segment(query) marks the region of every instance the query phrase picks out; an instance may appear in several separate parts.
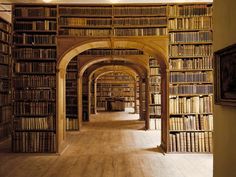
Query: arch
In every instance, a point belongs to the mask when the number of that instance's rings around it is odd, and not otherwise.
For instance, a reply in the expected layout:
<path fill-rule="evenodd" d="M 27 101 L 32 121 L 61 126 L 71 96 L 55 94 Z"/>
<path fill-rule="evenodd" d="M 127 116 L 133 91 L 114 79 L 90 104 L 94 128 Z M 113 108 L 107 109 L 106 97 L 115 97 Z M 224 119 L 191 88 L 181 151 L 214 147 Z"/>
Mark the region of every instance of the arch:
<path fill-rule="evenodd" d="M 110 49 L 119 48 L 127 48 L 138 49 L 156 58 L 160 65 L 163 74 L 165 78 L 168 78 L 168 74 L 166 74 L 168 69 L 167 53 L 168 45 L 168 37 L 160 37 L 156 39 L 150 38 L 148 40 L 144 40 L 141 38 L 134 39 L 125 37 L 113 37 L 112 39 L 110 38 L 106 39 L 102 38 L 88 40 L 81 42 L 79 42 L 69 49 L 66 49 L 62 54 L 58 56 L 56 80 L 57 80 L 56 91 L 57 96 L 56 103 L 56 109 L 57 111 L 56 116 L 57 152 L 62 152 L 66 145 L 65 122 L 66 111 L 65 107 L 66 103 L 65 92 L 65 87 L 66 83 L 65 80 L 66 70 L 67 66 L 71 59 L 80 54 L 80 53 L 89 49 L 98 48 L 112 48 Z M 89 65 L 84 65 L 85 68 L 81 68 L 78 80 L 78 85 L 82 85 L 82 80 L 81 78 L 82 74 Z M 167 93 L 164 103 L 164 107 L 168 110 L 168 106 Z M 163 89 L 168 91 L 167 81 L 162 83 Z M 78 89 L 78 95 L 81 95 L 82 91 L 81 89 Z M 78 105 L 79 112 L 81 112 L 82 107 Z M 140 64 L 139 62 L 135 61 L 134 64 Z M 165 118 L 167 115 L 167 111 L 165 111 Z M 116 60 L 112 57 L 108 59 Z M 145 70 L 148 68 L 146 66 Z M 146 81 L 146 86 L 148 83 Z M 117 60 L 120 60 L 118 57 Z M 101 61 L 105 59 L 101 59 Z"/>

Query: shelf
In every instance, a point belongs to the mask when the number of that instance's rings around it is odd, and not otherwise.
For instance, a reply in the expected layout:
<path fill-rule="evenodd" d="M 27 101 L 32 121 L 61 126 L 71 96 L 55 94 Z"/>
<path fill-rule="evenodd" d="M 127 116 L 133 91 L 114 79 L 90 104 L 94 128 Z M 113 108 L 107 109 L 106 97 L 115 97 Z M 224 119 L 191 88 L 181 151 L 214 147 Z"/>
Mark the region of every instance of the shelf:
<path fill-rule="evenodd" d="M 57 30 L 14 30 L 15 33 L 57 33 Z"/>
<path fill-rule="evenodd" d="M 55 58 L 22 58 L 20 59 L 14 59 L 18 62 L 22 61 L 33 62 L 37 62 L 41 61 L 46 62 L 55 62 L 58 60 Z"/>
<path fill-rule="evenodd" d="M 213 71 L 213 69 L 171 69 L 168 71 L 173 72 L 192 72 L 197 71 L 195 72 L 202 71 Z"/>
<path fill-rule="evenodd" d="M 14 46 L 19 47 L 56 47 L 56 44 L 14 44 Z"/>
<path fill-rule="evenodd" d="M 213 130 L 169 130 L 170 133 L 175 132 L 213 132 Z"/>
<path fill-rule="evenodd" d="M 54 73 L 38 72 L 15 72 L 16 75 L 56 75 L 56 72 Z"/>
<path fill-rule="evenodd" d="M 169 45 L 175 45 L 182 44 L 191 45 L 204 44 L 211 44 L 214 42 L 212 41 L 200 41 L 192 42 L 194 41 L 190 41 L 188 42 L 173 42 L 175 43 L 170 42 Z"/>
<path fill-rule="evenodd" d="M 27 130 L 18 130 L 16 129 L 13 131 L 18 132 L 54 132 L 57 130 L 44 130 L 46 129 L 42 130 L 41 129 Z"/>
<path fill-rule="evenodd" d="M 0 43 L 2 43 L 10 45 L 10 42 L 9 41 L 5 41 L 1 39 L 0 38 Z"/>
<path fill-rule="evenodd" d="M 30 99 L 13 99 L 14 102 L 28 102 L 26 103 L 35 102 L 54 102 L 57 100 L 45 100 L 47 99 L 44 100 L 40 99 L 42 100 L 38 99 L 32 99 L 34 98 Z"/>
<path fill-rule="evenodd" d="M 71 29 L 69 28 L 78 29 L 101 29 L 99 28 L 104 29 L 105 27 L 105 29 L 109 28 L 107 29 L 112 29 L 112 25 L 103 25 L 105 26 L 99 25 L 92 26 L 88 25 L 87 26 L 85 25 L 60 25 L 59 28 L 62 29 L 68 29 L 66 28 Z"/>
<path fill-rule="evenodd" d="M 193 97 L 197 96 L 201 97 L 202 96 L 206 96 L 213 95 L 213 93 L 200 93 L 186 94 L 171 94 L 170 92 L 169 96 L 171 97 L 175 96 L 184 97 Z"/>
<path fill-rule="evenodd" d="M 173 113 L 168 114 L 171 116 L 180 115 L 211 115 L 214 113 L 174 113 L 176 114 Z"/>
<path fill-rule="evenodd" d="M 129 25 L 122 25 L 124 26 L 120 25 L 116 25 L 118 26 L 114 25 L 114 28 L 167 28 L 167 25 L 133 25 L 127 26 Z"/>
<path fill-rule="evenodd" d="M 191 15 L 187 16 L 168 16 L 168 19 L 175 19 L 173 18 L 182 19 L 188 18 L 201 17 L 212 17 L 212 15 Z"/>
<path fill-rule="evenodd" d="M 44 17 L 40 16 L 34 17 L 21 17 L 17 16 L 19 17 L 14 17 L 13 21 L 14 20 L 20 21 L 29 20 L 55 20 L 56 22 L 57 18 L 58 17 Z"/>
<path fill-rule="evenodd" d="M 212 82 L 171 82 L 168 84 L 178 85 L 182 84 L 185 85 L 189 85 L 187 84 L 191 85 L 194 84 L 198 85 L 205 84 L 213 84 L 213 80 Z"/>
<path fill-rule="evenodd" d="M 170 29 L 168 30 L 171 34 L 171 32 L 192 32 L 205 31 L 211 31 L 214 29 Z"/>
<path fill-rule="evenodd" d="M 55 117 L 55 115 L 53 114 L 42 114 L 38 115 L 28 114 L 14 114 L 15 117 L 47 117 L 51 116 Z"/>
<path fill-rule="evenodd" d="M 161 106 L 161 104 L 149 104 L 149 106 Z"/>
<path fill-rule="evenodd" d="M 176 59 L 189 58 L 199 58 L 208 57 L 212 57 L 212 55 L 192 55 L 190 56 L 169 56 L 170 59 Z"/>

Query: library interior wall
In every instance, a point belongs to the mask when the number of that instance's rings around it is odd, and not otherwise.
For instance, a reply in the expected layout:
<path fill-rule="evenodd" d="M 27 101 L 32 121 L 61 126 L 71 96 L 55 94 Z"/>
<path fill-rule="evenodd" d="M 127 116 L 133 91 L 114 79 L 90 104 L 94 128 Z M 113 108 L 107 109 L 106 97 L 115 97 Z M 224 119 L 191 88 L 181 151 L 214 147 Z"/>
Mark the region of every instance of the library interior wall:
<path fill-rule="evenodd" d="M 236 137 L 236 107 L 214 105 L 214 166 L 214 177 L 236 177 L 236 171 L 235 167 L 236 161 L 236 149 L 235 151 L 236 143 L 235 139 Z M 235 9 L 236 9 L 236 0 L 214 0 L 213 5 L 214 8 L 213 17 L 214 42 L 213 43 L 214 51 L 218 50 L 234 43 L 236 43 L 236 37 L 235 33 L 236 29 L 236 23 L 235 19 L 236 13 Z"/>

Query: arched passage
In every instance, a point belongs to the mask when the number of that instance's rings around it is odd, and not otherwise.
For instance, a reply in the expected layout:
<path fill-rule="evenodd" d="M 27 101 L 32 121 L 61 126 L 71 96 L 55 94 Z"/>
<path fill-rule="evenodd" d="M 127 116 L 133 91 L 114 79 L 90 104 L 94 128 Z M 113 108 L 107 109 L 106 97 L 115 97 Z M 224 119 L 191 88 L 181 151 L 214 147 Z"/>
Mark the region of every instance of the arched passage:
<path fill-rule="evenodd" d="M 112 65 L 107 65 L 109 66 L 105 66 L 99 67 L 98 65 L 96 70 L 94 67 L 92 71 L 89 75 L 89 92 L 88 90 L 90 100 L 89 101 L 90 104 L 88 104 L 89 110 L 89 114 L 91 112 L 96 114 L 97 112 L 97 80 L 104 75 L 115 72 L 120 72 L 124 73 L 128 75 L 133 79 L 134 87 L 134 97 L 136 100 L 136 86 L 137 80 L 136 80 L 139 75 L 139 74 L 129 67 L 128 66 Z M 134 112 L 136 112 L 136 102 L 135 100 L 134 107 Z M 92 95 L 91 93 L 91 89 L 92 90 L 94 91 Z M 91 106 L 92 105 L 94 106 Z"/>
<path fill-rule="evenodd" d="M 119 48 L 127 48 L 138 49 L 156 58 L 160 65 L 162 73 L 162 88 L 163 92 L 162 101 L 163 105 L 162 109 L 162 113 L 163 118 L 161 119 L 166 119 L 168 115 L 168 101 L 167 97 L 168 89 L 167 82 L 168 74 L 167 67 L 168 69 L 167 60 L 167 53 L 168 41 L 167 37 L 160 37 L 160 43 L 159 45 L 156 39 L 154 43 L 150 43 L 150 40 L 135 40 L 123 38 L 114 38 L 113 40 L 109 39 L 100 39 L 89 41 L 84 41 L 76 43 L 76 44 L 60 54 L 57 64 L 57 87 L 56 91 L 57 93 L 57 97 L 56 101 L 57 107 L 56 121 L 57 125 L 56 127 L 57 139 L 57 151 L 60 153 L 64 148 L 66 143 L 65 141 L 66 137 L 65 132 L 65 117 L 66 113 L 65 106 L 66 102 L 65 101 L 65 82 L 66 68 L 71 59 L 86 50 L 96 48 L 112 48 L 110 49 Z M 86 68 L 80 70 L 78 82 L 79 86 L 81 84 L 81 80 L 80 76 L 82 76 L 84 71 Z M 166 146 L 165 140 L 162 137 L 162 146 Z M 168 132 L 163 132 L 163 127 L 162 130 L 162 136 Z M 167 126 L 165 121 L 161 126 Z M 78 89 L 79 94 L 81 93 L 81 89 Z M 138 64 L 137 60 L 134 62 Z M 86 64 L 87 67 L 90 64 Z M 81 109 L 81 106 L 78 108 Z"/>

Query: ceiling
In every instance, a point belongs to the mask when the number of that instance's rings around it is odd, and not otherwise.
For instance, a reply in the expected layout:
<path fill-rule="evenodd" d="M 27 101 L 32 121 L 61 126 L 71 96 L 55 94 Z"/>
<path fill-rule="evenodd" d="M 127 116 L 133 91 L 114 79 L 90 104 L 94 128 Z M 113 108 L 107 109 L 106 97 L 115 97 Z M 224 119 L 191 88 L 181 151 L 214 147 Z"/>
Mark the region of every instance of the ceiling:
<path fill-rule="evenodd" d="M 97 4 L 120 3 L 124 4 L 125 3 L 174 3 L 183 2 L 181 3 L 186 2 L 184 3 L 191 2 L 213 2 L 213 0 L 23 0 L 1 0 L 1 2 L 12 3 L 45 3 L 45 1 L 50 1 L 50 3 L 70 3 L 87 4 L 91 4 L 89 3 Z"/>

